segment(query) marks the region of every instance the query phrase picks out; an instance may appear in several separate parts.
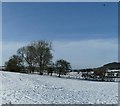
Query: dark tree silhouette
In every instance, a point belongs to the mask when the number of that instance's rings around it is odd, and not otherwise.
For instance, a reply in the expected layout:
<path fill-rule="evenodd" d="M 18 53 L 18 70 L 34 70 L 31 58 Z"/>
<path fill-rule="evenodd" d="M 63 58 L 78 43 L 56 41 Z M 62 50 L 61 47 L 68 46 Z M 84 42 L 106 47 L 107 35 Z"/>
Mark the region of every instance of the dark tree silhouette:
<path fill-rule="evenodd" d="M 22 72 L 24 69 L 22 58 L 16 55 L 14 55 L 5 63 L 6 69 L 7 70 L 13 72 Z"/>
<path fill-rule="evenodd" d="M 56 68 L 58 75 L 59 73 L 59 78 L 61 74 L 66 74 L 71 68 L 71 67 L 70 63 L 65 60 L 61 59 L 59 60 L 57 60 L 56 63 Z"/>

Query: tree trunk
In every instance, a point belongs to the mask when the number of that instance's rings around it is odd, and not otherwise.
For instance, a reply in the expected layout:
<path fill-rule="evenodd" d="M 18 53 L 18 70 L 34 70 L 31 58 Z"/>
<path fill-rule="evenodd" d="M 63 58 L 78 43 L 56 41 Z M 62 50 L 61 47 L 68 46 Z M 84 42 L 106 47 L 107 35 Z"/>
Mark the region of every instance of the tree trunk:
<path fill-rule="evenodd" d="M 52 72 L 50 75 L 52 76 Z"/>
<path fill-rule="evenodd" d="M 60 73 L 59 76 L 57 77 L 60 77 Z"/>
<path fill-rule="evenodd" d="M 60 77 L 61 73 L 59 71 L 59 76 L 57 77 Z"/>
<path fill-rule="evenodd" d="M 43 70 L 40 64 L 39 73 L 41 75 L 43 75 Z"/>

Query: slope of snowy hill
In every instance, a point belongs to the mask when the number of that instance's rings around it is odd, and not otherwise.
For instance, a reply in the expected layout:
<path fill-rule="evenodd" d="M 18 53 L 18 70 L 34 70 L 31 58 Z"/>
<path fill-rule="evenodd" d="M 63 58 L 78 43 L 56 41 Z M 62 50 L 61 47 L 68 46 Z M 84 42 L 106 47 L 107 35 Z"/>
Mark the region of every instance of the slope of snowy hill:
<path fill-rule="evenodd" d="M 66 104 L 96 104 L 117 104 L 118 98 L 118 83 L 114 82 L 101 82 L 89 81 L 79 80 L 60 78 L 48 76 L 43 76 L 32 74 L 24 74 L 18 73 L 6 72 L 0 71 L 0 78 L 2 78 L 2 90 L 0 90 L 0 94 L 2 94 L 2 103 L 22 104 Z"/>

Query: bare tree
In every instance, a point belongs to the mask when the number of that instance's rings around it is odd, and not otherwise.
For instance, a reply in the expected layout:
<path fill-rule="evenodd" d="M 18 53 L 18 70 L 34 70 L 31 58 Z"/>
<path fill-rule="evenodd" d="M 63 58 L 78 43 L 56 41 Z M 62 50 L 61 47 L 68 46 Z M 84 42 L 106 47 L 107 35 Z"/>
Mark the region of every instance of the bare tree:
<path fill-rule="evenodd" d="M 35 54 L 35 48 L 32 46 L 26 46 L 24 47 L 23 47 L 19 49 L 18 50 L 17 52 L 19 56 L 21 56 L 23 60 L 26 65 L 26 68 L 28 66 L 30 74 L 33 70 L 34 72 L 34 63 L 35 57 L 34 52 Z"/>
<path fill-rule="evenodd" d="M 38 64 L 39 70 L 39 74 L 42 75 L 44 70 L 47 69 L 47 66 L 51 60 L 53 56 L 52 55 L 51 51 L 52 49 L 51 42 L 43 41 L 36 41 L 31 44 L 35 49 L 35 55 L 34 53 L 35 57 L 35 62 L 37 66 Z"/>

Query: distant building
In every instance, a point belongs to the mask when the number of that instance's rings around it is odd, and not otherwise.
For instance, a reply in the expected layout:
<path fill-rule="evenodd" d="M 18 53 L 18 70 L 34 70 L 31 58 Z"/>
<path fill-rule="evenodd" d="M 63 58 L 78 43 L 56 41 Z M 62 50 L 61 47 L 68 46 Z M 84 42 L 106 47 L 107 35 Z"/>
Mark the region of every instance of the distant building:
<path fill-rule="evenodd" d="M 120 80 L 120 70 L 107 70 L 105 76 L 105 81 L 115 81 L 119 82 Z"/>
<path fill-rule="evenodd" d="M 107 70 L 105 76 L 111 78 L 120 78 L 120 70 Z"/>
<path fill-rule="evenodd" d="M 82 70 L 81 72 L 83 80 L 84 79 L 92 80 L 96 80 L 109 81 L 115 81 L 119 82 L 120 80 L 120 70 L 116 69 L 112 70 L 108 69 L 105 69 L 104 73 L 105 71 L 105 74 L 100 74 L 96 75 L 94 72 L 94 71 L 89 70 L 91 71 L 87 70 L 86 72 L 86 70 Z M 97 70 L 99 72 L 102 70 Z"/>

